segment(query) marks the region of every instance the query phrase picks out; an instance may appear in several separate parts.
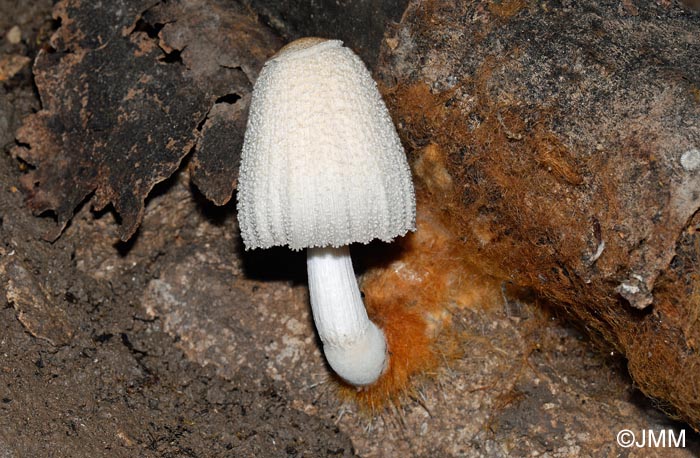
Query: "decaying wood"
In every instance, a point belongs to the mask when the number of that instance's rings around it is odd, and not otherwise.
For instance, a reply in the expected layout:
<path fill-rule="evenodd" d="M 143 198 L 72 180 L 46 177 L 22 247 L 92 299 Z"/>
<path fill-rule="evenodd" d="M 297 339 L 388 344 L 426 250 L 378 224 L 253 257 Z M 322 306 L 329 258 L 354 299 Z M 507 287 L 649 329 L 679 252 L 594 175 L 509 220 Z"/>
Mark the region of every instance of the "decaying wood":
<path fill-rule="evenodd" d="M 698 302 L 700 255 L 700 166 L 700 15 L 669 2 L 600 3 L 446 2 L 412 2 L 399 28 L 388 39 L 381 70 L 401 134 L 419 165 L 428 154 L 434 164 L 422 174 L 423 192 L 442 204 L 476 261 L 490 274 L 534 291 L 572 314 L 588 328 L 602 334 L 629 358 L 631 373 L 644 392 L 670 404 L 672 411 L 700 427 L 700 375 Z M 436 170 L 449 172 L 450 183 L 436 179 Z"/>
<path fill-rule="evenodd" d="M 29 193 L 29 204 L 36 213 L 54 212 L 58 225 L 47 238 L 58 237 L 80 203 L 94 194 L 93 203 L 98 210 L 112 204 L 121 218 L 120 237 L 125 241 L 134 234 L 143 217 L 145 199 L 155 184 L 168 178 L 177 170 L 184 157 L 193 151 L 193 179 L 205 195 L 221 205 L 229 200 L 235 186 L 247 102 L 254 78 L 267 57 L 280 46 L 277 39 L 243 8 L 217 2 L 187 1 L 152 3 L 136 0 L 124 0 L 94 4 L 65 0 L 57 5 L 53 13 L 62 24 L 51 40 L 51 46 L 40 53 L 34 65 L 36 84 L 42 99 L 43 109 L 25 120 L 16 136 L 20 144 L 13 153 L 37 168 L 22 180 Z M 218 138 L 221 125 L 228 129 L 227 141 Z"/>
<path fill-rule="evenodd" d="M 387 29 L 383 51 L 376 68 L 414 167 L 422 196 L 437 210 L 447 215 L 477 264 L 489 275 L 534 292 L 575 317 L 587 329 L 604 337 L 628 357 L 630 370 L 641 389 L 697 428 L 700 424 L 700 320 L 700 75 L 700 15 L 672 2 L 528 2 L 512 0 L 463 2 L 411 1 L 398 28 Z M 209 200 L 221 205 L 229 200 L 236 185 L 237 165 L 250 90 L 260 66 L 282 44 L 251 12 L 254 7 L 287 37 L 310 34 L 332 35 L 339 18 L 331 15 L 325 26 L 297 20 L 284 24 L 282 11 L 269 2 L 249 0 L 247 9 L 235 3 L 212 0 L 153 2 L 126 0 L 98 3 L 62 0 L 54 11 L 60 27 L 33 65 L 43 109 L 25 120 L 13 153 L 35 168 L 23 177 L 31 208 L 37 213 L 54 212 L 58 226 L 47 238 L 58 238 L 78 206 L 89 198 L 97 210 L 112 204 L 122 220 L 118 235 L 125 241 L 135 233 L 144 215 L 144 201 L 155 184 L 173 175 L 187 155 L 193 181 Z M 7 263 L 2 273 L 29 286 L 8 296 L 33 334 L 60 343 L 71 337 L 43 303 L 41 288 L 15 263 Z M 358 40 L 360 51 L 370 62 L 376 54 L 376 26 L 368 40 Z M 383 17 L 397 17 L 403 2 L 393 2 Z M 56 328 L 40 328 L 42 320 L 56 320 Z"/>

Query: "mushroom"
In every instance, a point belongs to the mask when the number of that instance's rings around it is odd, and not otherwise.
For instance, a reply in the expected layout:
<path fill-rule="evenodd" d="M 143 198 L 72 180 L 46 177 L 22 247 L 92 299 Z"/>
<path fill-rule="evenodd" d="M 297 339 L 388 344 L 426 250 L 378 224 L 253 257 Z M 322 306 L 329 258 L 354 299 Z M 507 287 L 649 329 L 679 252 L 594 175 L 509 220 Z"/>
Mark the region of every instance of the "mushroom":
<path fill-rule="evenodd" d="M 243 147 L 238 190 L 238 218 L 245 249 L 286 245 L 295 250 L 306 249 L 310 299 L 315 324 L 329 365 L 347 383 L 357 386 L 369 385 L 378 379 L 388 364 L 387 347 L 383 332 L 368 318 L 354 273 L 348 245 L 355 242 L 366 243 L 378 238 L 386 242 L 415 229 L 415 197 L 410 171 L 402 145 L 374 81 L 360 58 L 338 40 L 304 38 L 288 44 L 265 64 L 254 86 Z"/>

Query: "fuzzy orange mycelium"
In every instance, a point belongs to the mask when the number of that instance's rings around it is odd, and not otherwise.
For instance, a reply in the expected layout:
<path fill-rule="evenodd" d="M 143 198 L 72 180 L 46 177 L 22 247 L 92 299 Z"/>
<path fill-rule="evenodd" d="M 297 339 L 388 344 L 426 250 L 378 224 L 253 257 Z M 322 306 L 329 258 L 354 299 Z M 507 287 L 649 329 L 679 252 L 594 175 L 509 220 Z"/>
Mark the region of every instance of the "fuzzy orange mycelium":
<path fill-rule="evenodd" d="M 622 154 L 577 155 L 576 146 L 562 140 L 555 126 L 568 118 L 550 104 L 539 106 L 525 103 L 509 92 L 497 91 L 499 70 L 508 62 L 487 56 L 475 71 L 447 90 L 437 92 L 423 81 L 399 80 L 383 92 L 419 181 L 421 198 L 430 203 L 430 211 L 446 213 L 447 227 L 460 237 L 460 256 L 478 261 L 478 270 L 513 284 L 519 291 L 528 291 L 585 325 L 591 336 L 627 356 L 630 373 L 641 391 L 657 400 L 662 408 L 700 431 L 700 358 L 696 349 L 700 340 L 700 277 L 696 275 L 700 258 L 700 237 L 688 230 L 676 239 L 674 261 L 660 273 L 654 288 L 654 312 L 640 312 L 622 303 L 618 295 L 611 292 L 611 279 L 625 269 L 632 251 L 614 222 L 625 219 L 627 200 L 617 180 L 597 178 L 616 176 L 621 164 L 633 157 L 642 169 L 654 170 L 655 151 L 633 135 L 618 145 Z M 592 252 L 605 239 L 605 255 L 594 263 L 599 278 L 593 281 L 575 271 L 588 271 L 580 253 Z M 412 30 L 427 37 L 437 28 L 431 20 L 423 21 L 425 30 Z M 686 228 L 700 228 L 700 213 L 696 212 Z M 452 182 L 449 190 L 441 189 L 446 177 Z"/>
<path fill-rule="evenodd" d="M 449 191 L 452 185 L 450 177 L 434 156 L 441 153 L 435 146 L 421 150 L 421 158 L 414 163 L 414 169 L 419 173 L 417 215 L 417 230 L 391 245 L 379 248 L 373 247 L 367 255 L 375 260 L 386 257 L 381 263 L 372 262 L 372 267 L 362 276 L 361 287 L 369 316 L 385 333 L 389 355 L 386 372 L 372 385 L 359 390 L 353 387 L 341 386 L 341 394 L 358 402 L 359 406 L 375 411 L 414 393 L 417 377 L 435 375 L 443 361 L 460 357 L 458 336 L 451 327 L 452 309 L 462 307 L 491 307 L 500 300 L 499 282 L 483 275 L 470 263 L 459 243 L 443 220 L 445 213 L 428 202 L 424 189 L 427 182 L 433 190 Z"/>

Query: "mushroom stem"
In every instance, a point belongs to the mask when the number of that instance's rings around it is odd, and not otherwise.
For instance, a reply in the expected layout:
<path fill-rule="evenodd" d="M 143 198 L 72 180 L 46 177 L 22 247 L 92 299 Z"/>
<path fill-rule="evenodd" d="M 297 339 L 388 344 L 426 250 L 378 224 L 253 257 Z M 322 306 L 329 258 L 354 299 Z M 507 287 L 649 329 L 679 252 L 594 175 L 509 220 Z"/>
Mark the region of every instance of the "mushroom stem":
<path fill-rule="evenodd" d="M 310 298 L 315 325 L 322 342 L 325 356 L 332 369 L 345 381 L 356 386 L 363 386 L 371 384 L 382 374 L 387 362 L 386 344 L 384 334 L 368 317 L 361 296 L 353 268 L 348 246 L 337 247 L 307 248 L 307 263 Z"/>

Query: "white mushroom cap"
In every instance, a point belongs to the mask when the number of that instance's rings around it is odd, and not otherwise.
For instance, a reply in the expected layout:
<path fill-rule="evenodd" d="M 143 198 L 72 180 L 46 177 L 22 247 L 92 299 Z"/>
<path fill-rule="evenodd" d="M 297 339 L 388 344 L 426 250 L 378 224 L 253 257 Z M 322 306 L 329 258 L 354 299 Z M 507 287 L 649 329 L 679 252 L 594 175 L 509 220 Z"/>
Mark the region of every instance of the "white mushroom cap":
<path fill-rule="evenodd" d="M 293 42 L 266 63 L 259 76 L 254 88 L 243 149 L 238 190 L 238 219 L 246 249 L 286 245 L 293 249 L 347 245 L 354 242 L 366 243 L 376 238 L 387 242 L 415 228 L 415 201 L 410 172 L 403 149 L 389 114 L 371 76 L 361 60 L 339 40 L 306 39 Z"/>

